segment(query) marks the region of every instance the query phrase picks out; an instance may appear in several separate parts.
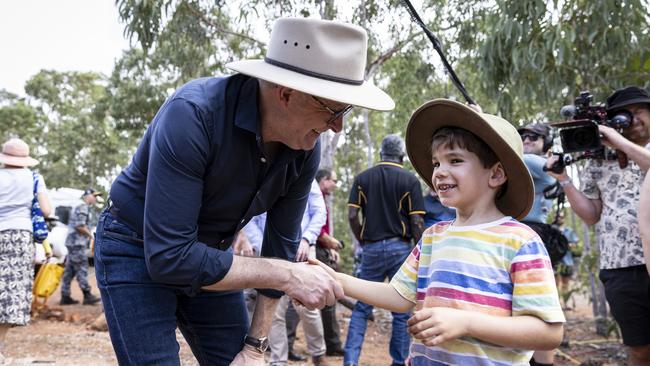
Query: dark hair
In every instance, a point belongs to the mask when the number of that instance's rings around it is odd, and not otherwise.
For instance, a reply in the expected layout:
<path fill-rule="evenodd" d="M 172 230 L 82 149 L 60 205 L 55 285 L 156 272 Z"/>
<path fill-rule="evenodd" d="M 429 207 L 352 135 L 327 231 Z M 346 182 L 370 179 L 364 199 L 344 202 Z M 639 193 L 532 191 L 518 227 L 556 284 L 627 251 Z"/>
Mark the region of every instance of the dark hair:
<path fill-rule="evenodd" d="M 432 153 L 441 147 L 455 148 L 456 147 L 465 149 L 477 155 L 484 168 L 490 168 L 500 160 L 498 158 L 494 152 L 485 142 L 469 131 L 458 127 L 443 127 L 435 131 L 432 139 L 431 148 Z"/>
<path fill-rule="evenodd" d="M 332 174 L 332 169 L 328 168 L 322 168 L 317 171 L 315 178 L 318 183 L 320 183 L 322 179 L 327 179 L 331 178 Z"/>

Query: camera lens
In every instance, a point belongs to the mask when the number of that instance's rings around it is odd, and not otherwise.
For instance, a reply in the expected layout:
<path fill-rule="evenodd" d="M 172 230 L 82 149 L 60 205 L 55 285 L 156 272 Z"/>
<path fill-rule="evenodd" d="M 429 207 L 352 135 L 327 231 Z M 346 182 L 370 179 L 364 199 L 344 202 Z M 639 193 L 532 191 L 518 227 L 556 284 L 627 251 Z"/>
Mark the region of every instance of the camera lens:
<path fill-rule="evenodd" d="M 592 146 L 598 143 L 595 139 L 599 136 L 593 134 L 591 130 L 585 129 L 576 129 L 573 135 L 573 138 L 577 146 Z"/>
<path fill-rule="evenodd" d="M 620 112 L 615 115 L 608 121 L 608 125 L 613 128 L 618 129 L 623 129 L 628 128 L 631 124 L 631 117 L 628 113 L 624 112 Z"/>

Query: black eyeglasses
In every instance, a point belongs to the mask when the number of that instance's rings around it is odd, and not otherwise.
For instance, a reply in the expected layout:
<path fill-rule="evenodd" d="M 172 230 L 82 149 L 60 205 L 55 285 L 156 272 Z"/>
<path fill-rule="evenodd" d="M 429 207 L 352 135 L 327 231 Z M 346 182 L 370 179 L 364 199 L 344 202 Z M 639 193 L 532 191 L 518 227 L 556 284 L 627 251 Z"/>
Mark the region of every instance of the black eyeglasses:
<path fill-rule="evenodd" d="M 533 142 L 537 141 L 540 137 L 539 135 L 533 134 L 522 134 L 521 137 L 522 141 L 524 141 L 527 139 L 528 139 Z"/>
<path fill-rule="evenodd" d="M 333 110 L 318 98 L 314 96 L 311 97 L 316 101 L 326 110 L 333 115 L 327 120 L 327 125 L 330 125 L 339 118 L 344 116 L 348 114 L 353 108 L 352 104 L 338 111 Z"/>

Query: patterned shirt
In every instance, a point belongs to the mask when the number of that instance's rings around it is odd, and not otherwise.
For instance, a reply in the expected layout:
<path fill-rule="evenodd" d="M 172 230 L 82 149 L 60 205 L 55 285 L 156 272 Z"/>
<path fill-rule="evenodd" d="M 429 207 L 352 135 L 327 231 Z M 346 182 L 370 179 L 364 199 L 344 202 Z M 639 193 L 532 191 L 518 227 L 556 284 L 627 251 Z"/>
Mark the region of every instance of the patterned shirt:
<path fill-rule="evenodd" d="M 601 160 L 588 160 L 580 179 L 582 192 L 590 199 L 599 199 L 602 203 L 602 209 L 600 219 L 595 225 L 600 253 L 600 269 L 617 269 L 645 264 L 637 216 L 637 208 L 640 196 L 640 188 L 645 176 L 645 174 L 635 162 L 631 161 L 625 169 L 620 168 L 617 161 Z"/>
<path fill-rule="evenodd" d="M 509 217 L 505 217 L 497 221 L 473 226 L 457 227 L 448 222 L 440 222 L 425 231 L 421 240 L 393 278 L 391 284 L 404 298 L 415 303 L 415 311 L 428 307 L 447 307 L 505 317 L 527 315 L 537 317 L 548 323 L 565 322 L 559 301 L 550 260 L 541 239 L 531 228 Z M 527 365 L 534 351 L 503 347 L 465 336 L 442 344 L 436 347 L 429 347 L 416 340 L 411 344 L 410 355 L 413 366 L 432 365 Z"/>
<path fill-rule="evenodd" d="M 90 217 L 90 206 L 84 203 L 75 207 L 69 221 L 68 226 L 68 233 L 65 245 L 69 247 L 83 247 L 87 246 L 90 239 L 85 235 L 80 233 L 77 229 L 77 227 L 88 226 Z"/>

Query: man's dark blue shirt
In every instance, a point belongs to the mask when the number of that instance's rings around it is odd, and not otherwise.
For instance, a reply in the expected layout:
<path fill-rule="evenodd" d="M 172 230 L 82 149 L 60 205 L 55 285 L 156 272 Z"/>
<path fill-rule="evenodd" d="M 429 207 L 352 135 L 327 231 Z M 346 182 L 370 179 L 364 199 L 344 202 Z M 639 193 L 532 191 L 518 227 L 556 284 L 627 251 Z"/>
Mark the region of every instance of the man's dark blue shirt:
<path fill-rule="evenodd" d="M 230 77 L 197 79 L 188 83 L 175 92 L 160 109 L 145 134 L 131 163 L 113 183 L 110 196 L 116 215 L 144 239 L 145 258 L 150 275 L 155 281 L 180 287 L 190 294 L 198 292 L 201 287 L 220 281 L 229 270 L 233 259 L 232 251 L 227 251 L 235 234 L 254 216 L 269 211 L 261 256 L 293 259 L 301 237 L 300 223 L 320 158 L 320 144 L 310 151 L 294 150 L 284 147 L 271 163 L 264 154 L 259 121 L 257 80 L 244 75 Z M 273 297 L 280 296 L 276 291 L 266 290 L 266 294 Z"/>

